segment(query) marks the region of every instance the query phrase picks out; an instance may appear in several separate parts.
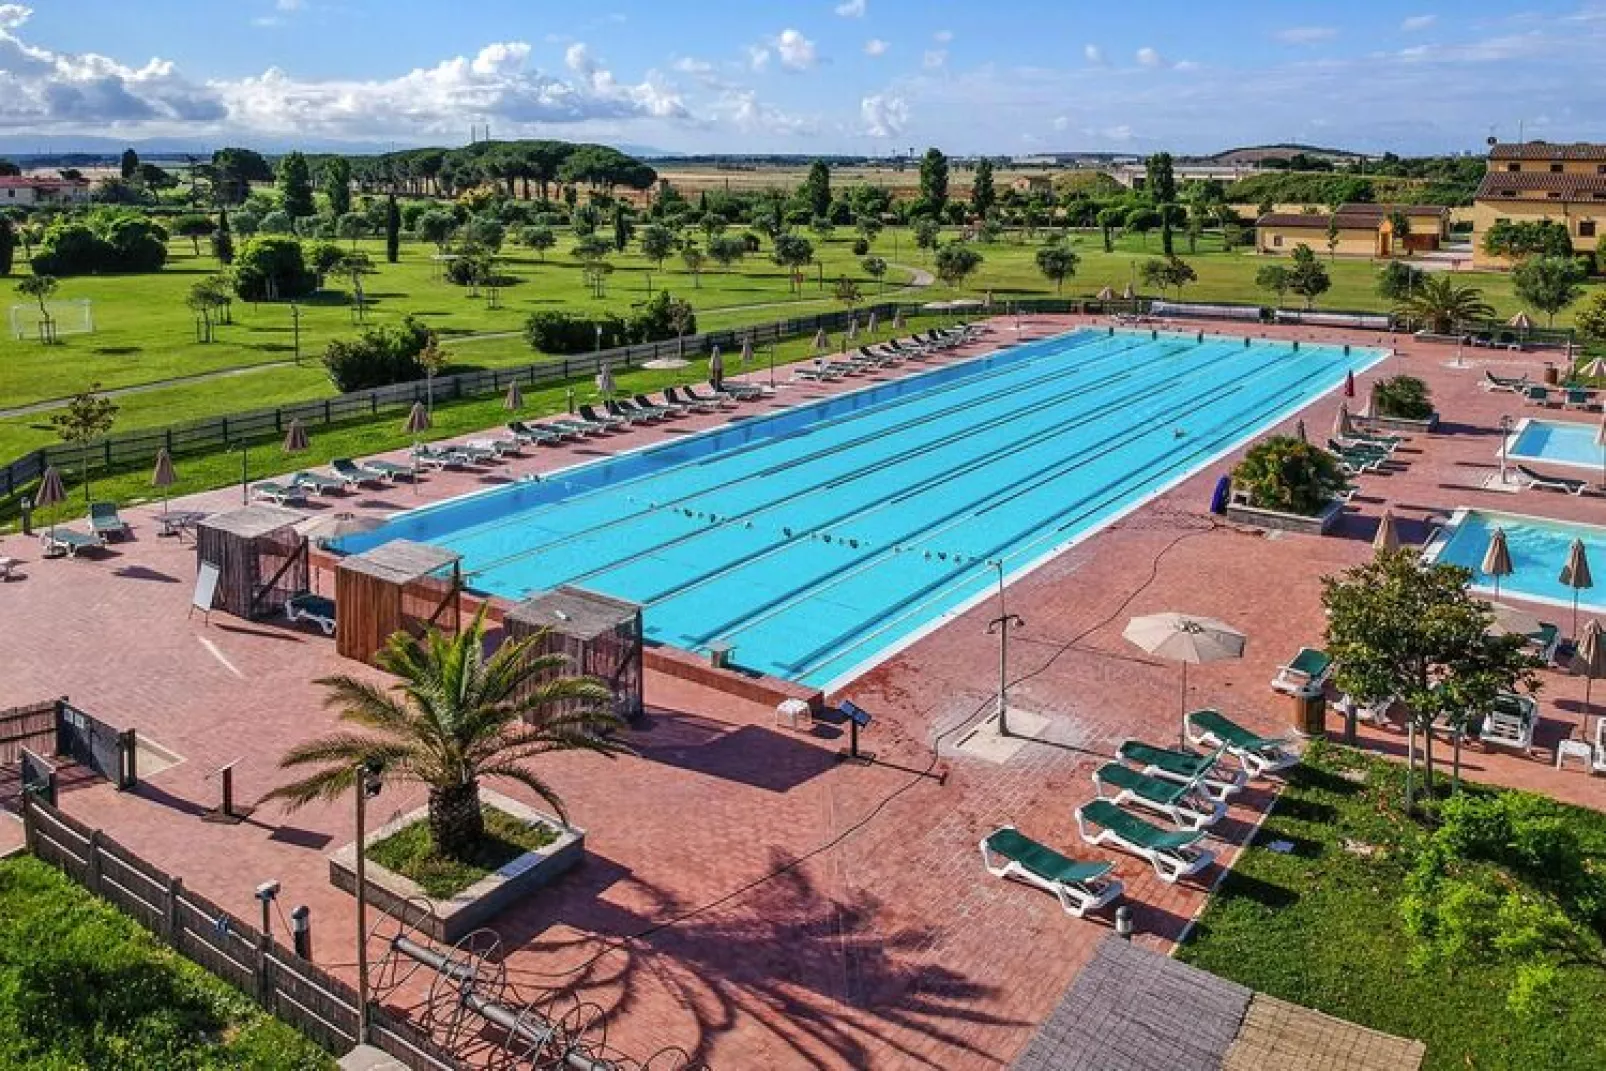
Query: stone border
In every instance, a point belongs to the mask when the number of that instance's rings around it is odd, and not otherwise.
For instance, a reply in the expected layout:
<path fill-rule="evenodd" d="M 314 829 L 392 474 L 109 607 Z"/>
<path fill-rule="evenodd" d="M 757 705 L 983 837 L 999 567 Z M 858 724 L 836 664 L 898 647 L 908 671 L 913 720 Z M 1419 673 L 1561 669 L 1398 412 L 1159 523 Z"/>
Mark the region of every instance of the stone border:
<path fill-rule="evenodd" d="M 1321 513 L 1312 516 L 1262 509 L 1246 505 L 1229 503 L 1225 515 L 1227 520 L 1268 530 L 1292 532 L 1301 534 L 1321 536 L 1329 534 L 1337 524 L 1346 507 L 1342 501 L 1335 499 L 1330 501 Z"/>
<path fill-rule="evenodd" d="M 1365 418 L 1364 422 L 1379 430 L 1426 434 L 1435 431 L 1439 426 L 1440 415 L 1436 411 L 1427 418 L 1419 419 L 1378 415 Z"/>
<path fill-rule="evenodd" d="M 559 831 L 558 839 L 541 849 L 523 854 L 450 899 L 436 902 L 415 882 L 368 859 L 365 872 L 368 900 L 373 906 L 416 927 L 438 942 L 450 944 L 488 923 L 493 917 L 575 866 L 583 858 L 585 831 L 562 823 L 559 819 L 501 794 L 481 788 L 481 803 L 502 811 L 523 822 L 548 824 Z M 331 885 L 355 896 L 355 842 L 339 849 L 328 857 Z M 425 806 L 406 813 L 364 836 L 364 846 L 370 848 L 428 814 Z M 433 915 L 418 919 L 417 899 L 433 903 Z"/>

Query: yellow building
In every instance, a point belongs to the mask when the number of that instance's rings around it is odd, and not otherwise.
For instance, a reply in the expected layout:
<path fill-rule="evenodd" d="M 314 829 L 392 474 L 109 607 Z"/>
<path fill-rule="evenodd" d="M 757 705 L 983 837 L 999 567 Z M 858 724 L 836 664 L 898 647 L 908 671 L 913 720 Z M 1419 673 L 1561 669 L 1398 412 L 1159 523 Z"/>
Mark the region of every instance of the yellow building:
<path fill-rule="evenodd" d="M 1425 250 L 1436 250 L 1447 239 L 1449 230 L 1449 210 L 1441 206 L 1358 204 L 1341 204 L 1335 213 L 1271 213 L 1257 220 L 1257 251 L 1264 255 L 1287 255 L 1299 244 L 1307 245 L 1317 252 L 1349 257 L 1383 258 Z M 1398 213 L 1404 215 L 1409 229 L 1403 240 L 1398 240 L 1394 233 L 1393 217 Z M 1329 228 L 1336 225 L 1336 246 L 1329 248 Z"/>
<path fill-rule="evenodd" d="M 1509 260 L 1485 253 L 1482 240 L 1494 223 L 1552 221 L 1566 226 L 1576 252 L 1597 251 L 1600 226 L 1606 222 L 1606 145 L 1527 142 L 1492 146 L 1489 156 L 1488 170 L 1475 197 L 1472 215 L 1474 230 L 1474 265 L 1483 268 L 1509 267 Z"/>

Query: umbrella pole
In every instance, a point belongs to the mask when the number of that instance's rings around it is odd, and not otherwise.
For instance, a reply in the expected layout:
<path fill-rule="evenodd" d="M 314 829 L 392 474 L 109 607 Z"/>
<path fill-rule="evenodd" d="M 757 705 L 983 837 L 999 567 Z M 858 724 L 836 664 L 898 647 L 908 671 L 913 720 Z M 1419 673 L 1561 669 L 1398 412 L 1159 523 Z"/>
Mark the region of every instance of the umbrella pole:
<path fill-rule="evenodd" d="M 1187 712 L 1187 687 L 1188 663 L 1184 659 L 1182 663 L 1181 684 L 1181 717 L 1185 719 Z M 1184 720 L 1179 720 L 1179 746 L 1186 747 Z"/>

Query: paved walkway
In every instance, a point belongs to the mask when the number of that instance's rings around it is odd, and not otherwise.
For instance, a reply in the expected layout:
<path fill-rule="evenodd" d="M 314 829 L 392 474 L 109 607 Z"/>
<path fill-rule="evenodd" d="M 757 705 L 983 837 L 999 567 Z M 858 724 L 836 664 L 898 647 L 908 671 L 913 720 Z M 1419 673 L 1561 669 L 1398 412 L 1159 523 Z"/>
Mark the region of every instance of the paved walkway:
<path fill-rule="evenodd" d="M 1262 732 L 1285 732 L 1289 707 L 1266 687 L 1280 661 L 1323 632 L 1317 577 L 1365 560 L 1380 511 L 1393 509 L 1410 541 L 1462 504 L 1598 520 L 1602 501 L 1538 493 L 1504 496 L 1479 487 L 1496 466 L 1497 420 L 1523 403 L 1480 390 L 1481 365 L 1449 369 L 1449 349 L 1402 341 L 1401 353 L 1359 378 L 1362 395 L 1375 378 L 1406 371 L 1429 380 L 1447 426 L 1401 450 L 1401 465 L 1363 478 L 1355 509 L 1335 538 L 1280 537 L 1221 523 L 1203 510 L 1227 457 L 1013 584 L 1009 607 L 1028 621 L 1012 647 L 1013 701 L 1049 719 L 1046 739 L 997 766 L 951 752 L 960 730 L 990 709 L 997 669 L 985 605 L 950 620 L 843 690 L 877 716 L 866 743 L 884 760 L 871 768 L 838 764 L 839 729 L 784 730 L 769 709 L 651 674 L 648 717 L 628 735 L 637 757 L 553 756 L 541 766 L 588 834 L 588 858 L 573 874 L 499 920 L 512 982 L 530 995 L 563 985 L 610 1010 L 609 1042 L 630 1053 L 678 1043 L 718 1067 L 1001 1068 L 1016 1058 L 1109 933 L 1109 918 L 1069 919 L 1052 898 L 982 871 L 976 842 L 1005 821 L 1073 855 L 1113 860 L 1130 896 L 1141 947 L 1167 950 L 1203 905 L 1219 865 L 1186 884 L 1162 885 L 1142 861 L 1089 848 L 1077 838 L 1071 808 L 1091 793 L 1090 773 L 1124 737 L 1171 740 L 1178 730 L 1177 668 L 1134 651 L 1119 635 L 1130 615 L 1181 609 L 1224 618 L 1251 637 L 1244 659 L 1192 669 L 1188 705 L 1220 707 Z M 123 795 L 103 786 L 72 793 L 67 808 L 242 917 L 254 917 L 256 884 L 281 879 L 285 903 L 312 907 L 318 961 L 350 978 L 352 901 L 329 885 L 325 855 L 353 837 L 348 805 L 315 805 L 290 815 L 270 806 L 234 828 L 198 821 L 218 793 L 212 770 L 239 758 L 237 793 L 250 800 L 282 779 L 274 761 L 288 746 L 334 727 L 314 678 L 339 671 L 381 677 L 335 656 L 331 640 L 278 622 L 189 617 L 194 547 L 155 537 L 154 508 L 128 511 L 135 537 L 96 557 L 40 562 L 35 542 L 0 538 L 0 553 L 24 559 L 19 579 L 0 585 L 0 612 L 11 622 L 0 707 L 57 694 L 172 749 L 185 759 Z M 393 512 L 716 424 L 719 414 L 426 479 L 424 483 L 319 499 L 309 511 Z M 1547 671 L 1535 757 L 1467 750 L 1467 776 L 1606 808 L 1606 782 L 1549 765 L 1549 749 L 1581 723 L 1582 680 Z M 1241 795 L 1209 844 L 1229 864 L 1277 789 L 1266 782 Z M 785 386 L 765 406 L 785 406 L 865 384 Z M 1387 337 L 1266 327 L 1265 334 L 1388 345 Z M 393 789 L 380 798 L 375 822 L 418 804 L 418 792 Z M 1330 395 L 1300 413 L 1313 431 L 1330 425 L 1340 399 Z M 1493 370 L 1539 372 L 1540 357 L 1490 353 Z M 219 490 L 175 505 L 223 509 L 238 503 L 238 490 Z M 1029 318 L 1025 338 L 1066 328 L 1075 320 Z M 1367 732 L 1367 746 L 1398 753 L 1404 735 Z M 1021 337 L 997 320 L 990 345 Z M 922 778 L 938 752 L 945 781 Z"/>

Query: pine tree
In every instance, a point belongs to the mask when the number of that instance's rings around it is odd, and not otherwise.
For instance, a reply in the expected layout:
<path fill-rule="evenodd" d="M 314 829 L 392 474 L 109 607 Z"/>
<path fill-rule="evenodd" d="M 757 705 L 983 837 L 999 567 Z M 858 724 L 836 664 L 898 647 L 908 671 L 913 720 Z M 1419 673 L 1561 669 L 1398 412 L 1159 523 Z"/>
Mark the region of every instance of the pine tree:
<path fill-rule="evenodd" d="M 132 181 L 139 173 L 139 158 L 135 150 L 127 147 L 122 153 L 120 163 L 120 170 L 121 178 L 125 181 Z"/>
<path fill-rule="evenodd" d="M 984 218 L 996 203 L 997 196 L 994 181 L 993 166 L 990 160 L 984 157 L 978 161 L 975 167 L 972 189 L 972 207 L 977 217 Z"/>
<path fill-rule="evenodd" d="M 938 149 L 934 147 L 928 149 L 920 165 L 919 184 L 921 202 L 933 219 L 941 217 L 948 199 L 949 165 L 946 156 Z"/>
<path fill-rule="evenodd" d="M 234 258 L 234 245 L 226 209 L 220 209 L 218 224 L 212 235 L 212 244 L 215 257 L 222 265 L 227 266 L 231 264 Z"/>
<path fill-rule="evenodd" d="M 803 188 L 804 199 L 808 202 L 811 218 L 821 218 L 829 216 L 831 201 L 830 174 L 829 166 L 823 160 L 815 160 L 810 167 Z"/>
<path fill-rule="evenodd" d="M 397 201 L 393 191 L 388 197 L 385 231 L 386 255 L 387 262 L 394 264 L 398 262 L 400 240 L 401 218 Z"/>
<path fill-rule="evenodd" d="M 277 174 L 277 183 L 281 198 L 281 209 L 293 218 L 309 217 L 316 214 L 309 166 L 303 154 L 294 150 L 281 160 Z"/>
<path fill-rule="evenodd" d="M 351 165 L 345 157 L 336 156 L 325 165 L 321 176 L 325 194 L 329 201 L 332 215 L 337 219 L 351 211 Z"/>
<path fill-rule="evenodd" d="M 12 221 L 8 218 L 0 216 L 0 277 L 7 276 L 11 273 L 13 265 L 16 245 L 16 233 Z"/>

